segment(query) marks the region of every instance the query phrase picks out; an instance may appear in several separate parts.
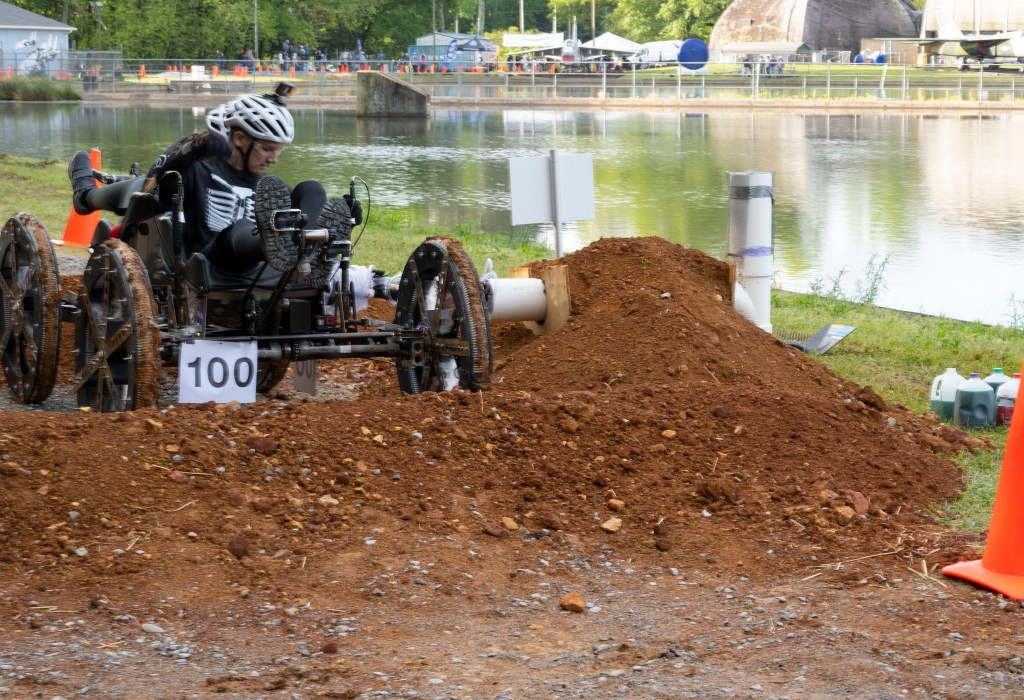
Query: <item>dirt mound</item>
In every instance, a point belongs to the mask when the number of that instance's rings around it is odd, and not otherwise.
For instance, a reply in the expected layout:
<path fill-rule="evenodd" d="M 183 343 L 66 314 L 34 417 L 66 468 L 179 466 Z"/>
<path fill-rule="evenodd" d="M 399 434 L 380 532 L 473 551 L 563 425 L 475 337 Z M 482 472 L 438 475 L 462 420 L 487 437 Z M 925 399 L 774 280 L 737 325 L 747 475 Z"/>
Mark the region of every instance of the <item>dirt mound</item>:
<path fill-rule="evenodd" d="M 961 476 L 957 468 L 921 445 L 952 451 L 961 434 L 947 430 L 951 442 L 903 409 L 888 407 L 873 391 L 851 384 L 738 316 L 729 305 L 726 266 L 699 252 L 650 238 L 602 240 L 568 257 L 574 313 L 566 328 L 538 338 L 514 324 L 495 328 L 495 390 L 486 394 L 398 395 L 390 370 L 377 362 L 346 366 L 346 371 L 376 369 L 363 399 L 340 403 L 259 404 L 245 407 L 177 406 L 125 415 L 18 415 L 5 416 L 1 543 L 6 561 L 46 561 L 118 533 L 125 540 L 149 531 L 134 513 L 158 509 L 161 528 L 203 521 L 210 543 L 221 549 L 242 532 L 262 548 L 304 547 L 335 527 L 351 528 L 373 510 L 424 528 L 452 521 L 478 530 L 509 517 L 530 531 L 556 531 L 599 540 L 633 557 L 714 540 L 744 549 L 752 531 L 762 538 L 791 537 L 821 545 L 843 532 L 869 547 L 883 546 L 912 514 L 957 493 Z M 107 571 L 128 555 L 107 553 L 58 559 L 61 565 Z"/>
<path fill-rule="evenodd" d="M 921 513 L 958 492 L 962 473 L 943 454 L 967 447 L 963 433 L 933 424 L 843 379 L 739 317 L 731 308 L 725 264 L 657 238 L 602 240 L 561 260 L 569 269 L 573 315 L 565 328 L 538 338 L 514 323 L 495 328 L 495 385 L 491 392 L 400 395 L 389 362 L 326 363 L 326 384 L 361 381 L 364 395 L 346 401 L 303 401 L 284 389 L 275 400 L 247 406 L 173 406 L 118 415 L 7 412 L 0 437 L 0 581 L 9 593 L 1 606 L 25 623 L 37 618 L 23 607 L 41 591 L 60 590 L 83 605 L 102 608 L 115 590 L 122 609 L 146 605 L 160 596 L 202 587 L 202 611 L 257 592 L 276 601 L 316 600 L 330 591 L 332 610 L 378 610 L 390 591 L 425 580 L 421 560 L 438 592 L 486 600 L 538 566 L 530 546 L 543 548 L 542 562 L 562 560 L 570 580 L 604 557 L 656 568 L 687 560 L 705 576 L 737 576 L 770 582 L 804 577 L 813 563 L 900 551 L 912 542 L 952 559 L 962 550 L 943 531 Z"/>

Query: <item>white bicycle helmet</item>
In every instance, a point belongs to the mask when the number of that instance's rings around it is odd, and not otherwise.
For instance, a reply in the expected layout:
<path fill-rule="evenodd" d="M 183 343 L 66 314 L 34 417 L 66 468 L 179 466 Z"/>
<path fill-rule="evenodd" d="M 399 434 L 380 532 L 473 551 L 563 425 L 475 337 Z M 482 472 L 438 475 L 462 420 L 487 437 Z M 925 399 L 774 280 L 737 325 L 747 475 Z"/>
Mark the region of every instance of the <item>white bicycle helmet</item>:
<path fill-rule="evenodd" d="M 225 105 L 224 124 L 227 129 L 234 127 L 240 129 L 253 138 L 283 144 L 290 144 L 294 137 L 294 121 L 288 109 L 271 97 L 255 95 L 244 95 Z M 211 115 L 217 112 L 216 108 Z"/>
<path fill-rule="evenodd" d="M 206 121 L 208 127 L 211 132 L 219 135 L 226 141 L 230 141 L 230 129 L 225 123 L 226 117 L 230 104 L 222 104 L 212 110 L 207 114 Z"/>

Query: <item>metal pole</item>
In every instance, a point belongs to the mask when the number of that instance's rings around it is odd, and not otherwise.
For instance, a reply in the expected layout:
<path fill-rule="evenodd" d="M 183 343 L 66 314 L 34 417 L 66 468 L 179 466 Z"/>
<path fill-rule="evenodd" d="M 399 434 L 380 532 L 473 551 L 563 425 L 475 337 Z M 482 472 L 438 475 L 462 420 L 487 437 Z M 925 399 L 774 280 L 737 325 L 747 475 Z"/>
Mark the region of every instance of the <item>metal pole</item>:
<path fill-rule="evenodd" d="M 827 65 L 826 88 L 826 98 L 831 99 L 830 91 L 831 85 L 831 65 L 829 62 Z"/>
<path fill-rule="evenodd" d="M 257 62 L 259 59 L 258 34 L 258 0 L 254 0 L 254 46 L 253 50 L 255 59 Z"/>
<path fill-rule="evenodd" d="M 560 215 L 558 203 L 557 166 L 557 150 L 553 149 L 550 152 L 551 180 L 551 209 L 555 235 L 555 257 L 559 259 L 562 255 L 562 245 L 561 236 Z"/>
<path fill-rule="evenodd" d="M 608 98 L 607 89 L 607 64 L 602 62 L 602 96 L 606 99 Z"/>
<path fill-rule="evenodd" d="M 677 67 L 677 100 L 681 100 L 681 72 Z"/>

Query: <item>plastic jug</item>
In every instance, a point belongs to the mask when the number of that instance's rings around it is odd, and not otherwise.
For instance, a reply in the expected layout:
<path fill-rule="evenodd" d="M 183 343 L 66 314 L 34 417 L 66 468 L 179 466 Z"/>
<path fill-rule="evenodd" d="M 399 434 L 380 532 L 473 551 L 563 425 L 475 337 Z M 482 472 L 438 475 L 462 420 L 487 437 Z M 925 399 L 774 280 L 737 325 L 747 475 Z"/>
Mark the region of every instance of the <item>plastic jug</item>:
<path fill-rule="evenodd" d="M 944 421 L 951 421 L 953 417 L 953 409 L 957 387 L 967 380 L 954 368 L 947 368 L 944 373 L 935 377 L 931 385 L 930 402 L 930 409 Z"/>
<path fill-rule="evenodd" d="M 957 387 L 954 403 L 954 409 L 953 422 L 964 428 L 975 428 L 995 425 L 995 394 L 990 386 L 980 378 L 980 373 L 971 373 L 968 379 Z"/>
<path fill-rule="evenodd" d="M 1002 368 L 993 368 L 992 374 L 984 378 L 984 381 L 992 387 L 994 393 L 998 392 L 998 388 L 1003 384 L 1011 380 L 1011 377 L 1005 375 Z"/>
<path fill-rule="evenodd" d="M 1010 424 L 1018 391 L 1019 390 L 1021 373 L 1014 373 L 1012 380 L 1002 384 L 996 392 L 997 407 L 996 408 L 996 425 Z"/>

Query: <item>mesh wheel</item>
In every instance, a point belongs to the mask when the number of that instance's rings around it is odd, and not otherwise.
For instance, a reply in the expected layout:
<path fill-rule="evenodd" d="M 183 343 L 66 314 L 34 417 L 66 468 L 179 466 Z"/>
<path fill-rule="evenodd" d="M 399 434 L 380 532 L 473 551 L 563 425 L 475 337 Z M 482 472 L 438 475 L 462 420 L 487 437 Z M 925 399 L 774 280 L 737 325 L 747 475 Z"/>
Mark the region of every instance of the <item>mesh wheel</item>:
<path fill-rule="evenodd" d="M 79 405 L 103 412 L 124 411 L 154 405 L 159 394 L 160 361 L 159 354 L 159 329 L 154 316 L 152 293 L 146 271 L 137 252 L 123 241 L 111 239 L 96 247 L 87 264 L 79 295 L 76 319 L 76 387 Z"/>
<path fill-rule="evenodd" d="M 35 216 L 22 212 L 9 219 L 0 233 L 0 356 L 11 396 L 19 403 L 40 403 L 50 395 L 56 381 L 60 340 L 59 308 L 60 304 L 59 275 L 55 253 L 45 228 Z"/>
<path fill-rule="evenodd" d="M 440 237 L 427 240 L 416 249 L 405 266 L 398 291 L 395 322 L 408 330 L 415 330 L 419 334 L 398 361 L 398 379 L 401 390 L 407 393 L 447 390 L 457 385 L 469 390 L 488 389 L 490 385 L 493 363 L 491 339 L 488 317 L 484 310 L 478 274 L 472 262 L 455 239 Z"/>

